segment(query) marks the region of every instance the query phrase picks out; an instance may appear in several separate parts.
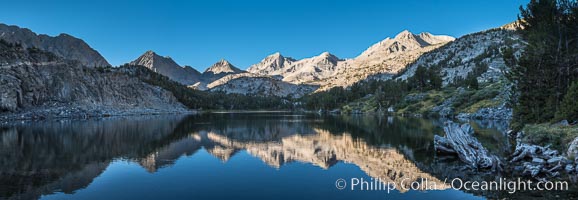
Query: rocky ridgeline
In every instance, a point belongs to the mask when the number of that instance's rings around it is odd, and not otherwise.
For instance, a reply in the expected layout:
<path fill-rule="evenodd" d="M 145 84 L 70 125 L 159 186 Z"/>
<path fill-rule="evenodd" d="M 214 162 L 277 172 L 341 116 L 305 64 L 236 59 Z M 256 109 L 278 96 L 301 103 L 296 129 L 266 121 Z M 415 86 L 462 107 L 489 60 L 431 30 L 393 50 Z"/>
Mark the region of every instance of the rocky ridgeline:
<path fill-rule="evenodd" d="M 230 73 L 222 79 L 210 80 L 203 84 L 194 85 L 195 88 L 216 90 L 231 93 L 258 95 L 284 95 L 298 92 L 293 97 L 303 96 L 314 85 L 317 91 L 329 89 L 333 87 L 347 87 L 354 83 L 365 79 L 372 75 L 383 73 L 396 73 L 424 53 L 432 50 L 454 39 L 448 36 L 436 36 L 428 33 L 414 34 L 408 31 L 404 31 L 393 38 L 388 38 L 373 45 L 354 59 L 342 59 L 328 52 L 324 52 L 316 56 L 298 60 L 293 58 L 284 56 L 278 52 L 266 57 L 258 63 L 251 66 L 244 72 Z M 263 88 L 264 85 L 273 86 L 275 92 L 270 92 L 265 86 L 264 92 L 255 92 L 255 88 Z"/>
<path fill-rule="evenodd" d="M 328 52 L 324 52 L 319 55 L 299 60 L 294 59 L 289 57 L 285 57 L 279 53 L 276 53 L 268 56 L 258 63 L 249 67 L 247 71 L 251 73 L 272 76 L 279 76 L 283 81 L 295 84 L 306 83 L 313 82 L 322 79 L 334 76 L 337 70 L 338 64 L 343 60 Z"/>
<path fill-rule="evenodd" d="M 372 75 L 383 73 L 396 73 L 424 53 L 434 49 L 446 43 L 454 40 L 454 38 L 447 36 L 436 36 L 428 33 L 414 34 L 408 31 L 404 31 L 392 38 L 387 38 L 373 45 L 356 57 L 352 59 L 341 59 L 327 51 L 317 56 L 298 60 L 288 57 L 284 57 L 279 52 L 268 56 L 260 62 L 249 67 L 247 71 L 255 74 L 266 75 L 281 76 L 283 81 L 296 84 L 305 83 L 319 85 L 319 90 L 326 90 L 332 87 L 347 87 L 354 83 L 365 79 Z"/>
<path fill-rule="evenodd" d="M 98 67 L 111 66 L 101 55 L 82 40 L 66 34 L 61 34 L 55 37 L 42 34 L 37 34 L 28 29 L 22 28 L 15 26 L 10 26 L 0 23 L 0 38 L 11 43 L 19 43 L 24 48 L 35 48 L 52 53 L 58 56 L 66 59 L 79 61 L 82 65 L 90 67 Z"/>
<path fill-rule="evenodd" d="M 192 85 L 196 83 L 201 81 L 201 73 L 191 67 L 185 66 L 181 67 L 173 60 L 169 57 L 164 57 L 159 55 L 152 51 L 147 51 L 142 55 L 138 58 L 130 63 L 132 65 L 138 65 L 146 67 L 159 74 L 169 77 L 174 81 L 178 82 L 184 85 Z"/>
<path fill-rule="evenodd" d="M 387 38 L 371 46 L 357 57 L 350 59 L 342 59 L 328 52 L 324 52 L 318 55 L 300 60 L 285 56 L 278 52 L 268 56 L 259 62 L 249 67 L 246 71 L 240 70 L 224 59 L 216 63 L 201 74 L 197 72 L 184 72 L 183 68 L 167 57 L 153 56 L 145 56 L 154 53 L 148 52 L 133 62 L 145 66 L 178 82 L 200 90 L 215 90 L 233 93 L 268 96 L 269 95 L 288 94 L 297 89 L 294 87 L 279 87 L 280 92 L 267 92 L 259 93 L 254 90 L 265 82 L 269 85 L 278 85 L 279 81 L 290 83 L 285 85 L 318 85 L 318 90 L 325 90 L 335 87 L 346 87 L 360 81 L 376 79 L 383 80 L 392 78 L 397 73 L 402 80 L 412 76 L 417 66 L 422 64 L 426 67 L 440 67 L 444 78 L 444 85 L 448 85 L 473 73 L 483 82 L 493 82 L 503 77 L 502 71 L 505 67 L 499 51 L 501 47 L 510 46 L 516 48 L 521 47 L 517 37 L 511 30 L 504 28 L 499 28 L 468 35 L 457 39 L 447 36 L 426 33 L 414 34 L 408 31 L 404 31 L 392 38 Z M 485 110 L 476 116 L 484 116 L 495 110 Z M 237 83 L 248 83 L 252 81 L 256 84 L 243 84 L 237 85 Z M 152 57 L 155 59 L 140 59 L 144 57 Z M 499 112 L 495 117 L 502 117 Z"/>
<path fill-rule="evenodd" d="M 387 38 L 371 46 L 358 56 L 352 59 L 348 59 L 339 63 L 334 76 L 326 78 L 316 82 L 321 86 L 320 90 L 326 90 L 335 87 L 346 87 L 360 81 L 371 79 L 383 80 L 390 79 L 392 75 L 400 73 L 410 64 L 426 53 L 441 47 L 446 44 L 456 39 L 452 37 L 441 35 L 433 35 L 426 32 L 418 34 L 414 34 L 406 30 L 398 34 L 393 38 Z"/>
<path fill-rule="evenodd" d="M 151 113 L 178 112 L 186 112 L 186 108 L 169 92 L 157 87 L 144 83 L 137 78 L 115 72 L 108 72 L 103 68 L 97 68 L 85 67 L 78 61 L 65 60 L 54 54 L 34 48 L 26 48 L 5 42 L 0 42 L 0 113 L 3 119 L 40 119 L 54 117 L 78 117 Z"/>

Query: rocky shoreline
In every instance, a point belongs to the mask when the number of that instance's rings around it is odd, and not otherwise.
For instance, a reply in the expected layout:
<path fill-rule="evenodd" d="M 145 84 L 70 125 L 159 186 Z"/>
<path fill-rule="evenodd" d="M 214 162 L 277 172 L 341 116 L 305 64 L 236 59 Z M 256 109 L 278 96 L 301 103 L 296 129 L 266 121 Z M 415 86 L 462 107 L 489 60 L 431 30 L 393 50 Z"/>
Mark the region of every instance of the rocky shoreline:
<path fill-rule="evenodd" d="M 444 137 L 435 134 L 434 146 L 437 152 L 451 156 L 455 155 L 466 165 L 475 170 L 486 170 L 491 169 L 492 172 L 506 172 L 517 176 L 528 177 L 540 181 L 546 181 L 550 179 L 559 178 L 564 174 L 574 176 L 578 176 L 578 137 L 573 140 L 568 146 L 567 154 L 564 154 L 547 146 L 543 146 L 525 143 L 522 141 L 523 131 L 515 133 L 510 132 L 506 133 L 511 137 L 516 137 L 515 143 L 515 151 L 508 153 L 509 156 L 499 158 L 494 155 L 488 154 L 488 152 L 478 141 L 475 137 L 473 129 L 466 123 L 461 125 L 451 122 L 446 122 L 444 129 L 446 133 Z"/>
<path fill-rule="evenodd" d="M 117 116 L 129 116 L 152 115 L 175 114 L 195 114 L 199 112 L 195 110 L 190 110 L 183 107 L 178 107 L 162 109 L 154 108 L 138 108 L 130 109 L 116 108 L 108 106 L 102 106 L 91 108 L 61 106 L 55 107 L 40 107 L 14 112 L 0 113 L 0 123 L 8 123 L 14 121 L 26 121 L 31 120 L 33 121 L 55 119 L 76 119 L 99 118 Z"/>

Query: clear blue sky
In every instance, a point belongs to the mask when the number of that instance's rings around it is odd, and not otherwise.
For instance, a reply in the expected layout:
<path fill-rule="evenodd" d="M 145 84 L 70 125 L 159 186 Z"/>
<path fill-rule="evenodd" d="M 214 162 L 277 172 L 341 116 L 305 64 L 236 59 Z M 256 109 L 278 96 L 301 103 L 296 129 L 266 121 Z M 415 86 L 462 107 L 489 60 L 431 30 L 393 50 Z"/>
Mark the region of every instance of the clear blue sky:
<path fill-rule="evenodd" d="M 81 38 L 98 51 L 113 65 L 123 64 L 136 58 L 147 50 L 152 50 L 161 55 L 170 56 L 181 65 L 189 65 L 201 71 L 220 59 L 225 58 L 238 67 L 244 69 L 270 54 L 278 51 L 287 56 L 298 58 L 310 57 L 328 51 L 342 58 L 353 58 L 371 45 L 387 37 L 392 37 L 406 29 L 414 33 L 425 32 L 449 35 L 456 37 L 466 34 L 500 26 L 515 20 L 520 5 L 525 4 L 530 0 L 399 0 L 395 1 L 381 0 L 370 1 L 366 0 L 341 1 L 337 0 L 296 0 L 292 1 L 280 0 L 263 0 L 225 1 L 221 0 L 191 1 L 129 1 L 113 0 L 83 1 L 29 1 L 2 1 L 1 23 L 29 28 L 35 32 L 51 35 L 66 33 Z"/>

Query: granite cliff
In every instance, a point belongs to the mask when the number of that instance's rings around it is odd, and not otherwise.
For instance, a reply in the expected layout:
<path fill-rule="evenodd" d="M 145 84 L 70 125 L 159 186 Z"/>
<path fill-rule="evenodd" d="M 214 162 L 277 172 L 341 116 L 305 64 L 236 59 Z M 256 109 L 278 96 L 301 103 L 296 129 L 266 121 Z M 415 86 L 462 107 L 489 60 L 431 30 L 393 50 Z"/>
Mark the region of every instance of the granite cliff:
<path fill-rule="evenodd" d="M 11 43 L 19 43 L 24 48 L 37 48 L 44 51 L 50 52 L 60 57 L 70 60 L 77 60 L 81 64 L 90 67 L 99 67 L 110 66 L 110 64 L 95 50 L 82 40 L 63 33 L 54 37 L 43 34 L 37 34 L 28 29 L 15 26 L 11 26 L 0 23 L 0 38 Z"/>
<path fill-rule="evenodd" d="M 160 88 L 146 84 L 135 77 L 129 76 L 123 73 L 113 71 L 108 68 L 96 68 L 86 67 L 79 61 L 64 59 L 52 53 L 43 51 L 35 47 L 29 48 L 1 40 L 0 46 L 0 115 L 5 119 L 19 119 L 61 117 L 77 117 L 164 112 L 182 112 L 186 111 L 185 107 L 169 92 Z"/>

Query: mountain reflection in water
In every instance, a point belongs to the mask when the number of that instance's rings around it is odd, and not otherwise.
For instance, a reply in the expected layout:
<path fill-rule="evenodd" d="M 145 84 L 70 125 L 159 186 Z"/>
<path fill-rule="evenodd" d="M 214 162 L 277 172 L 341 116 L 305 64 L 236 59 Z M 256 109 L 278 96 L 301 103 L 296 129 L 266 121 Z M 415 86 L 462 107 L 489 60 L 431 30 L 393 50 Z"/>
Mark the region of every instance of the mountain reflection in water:
<path fill-rule="evenodd" d="M 310 179 L 322 179 L 324 170 L 330 172 L 341 163 L 355 168 L 348 168 L 348 173 L 358 173 L 401 185 L 403 180 L 418 180 L 425 179 L 438 190 L 444 190 L 449 188 L 444 179 L 463 175 L 483 179 L 481 175 L 456 173 L 460 163 L 454 161 L 442 162 L 436 161 L 433 143 L 433 135 L 441 133 L 441 121 L 373 116 L 324 116 L 269 113 L 221 113 L 187 116 L 152 116 L 78 121 L 72 120 L 36 122 L 3 126 L 0 131 L 0 199 L 35 199 L 55 194 L 73 194 L 85 188 L 89 189 L 94 180 L 109 169 L 112 163 L 137 163 L 150 174 L 157 174 L 161 169 L 176 170 L 173 166 L 180 162 L 184 155 L 192 158 L 205 152 L 219 159 L 225 165 L 238 154 L 249 154 L 288 176 L 292 175 L 282 167 L 296 162 L 300 168 L 307 168 L 303 164 L 315 165 L 319 172 Z M 499 130 L 504 125 L 484 122 L 477 125 L 480 140 L 498 154 L 509 147 Z M 295 193 L 303 192 L 305 197 L 326 196 L 339 196 L 347 193 L 333 188 L 317 191 L 289 191 Z M 211 197 L 204 194 L 182 193 L 176 197 Z M 464 192 L 449 189 L 444 195 L 457 195 L 464 199 Z M 504 194 L 483 192 L 475 194 L 489 197 L 498 197 Z M 268 188 L 282 196 L 288 192 L 275 188 Z M 397 187 L 402 198 L 407 190 Z M 248 176 L 256 177 L 264 175 L 257 172 Z M 171 176 L 174 181 L 188 181 Z M 323 186 L 331 186 L 334 182 L 325 182 Z M 133 192 L 144 192 L 126 190 L 124 196 Z M 261 191 L 242 191 L 242 193 L 256 193 Z M 425 197 L 436 194 L 424 193 Z M 475 198 L 467 194 L 465 198 Z M 252 160 L 242 161 L 251 164 Z M 320 194 L 328 191 L 333 194 Z M 140 184 L 137 179 L 133 184 Z M 412 182 L 404 181 L 406 185 Z"/>

